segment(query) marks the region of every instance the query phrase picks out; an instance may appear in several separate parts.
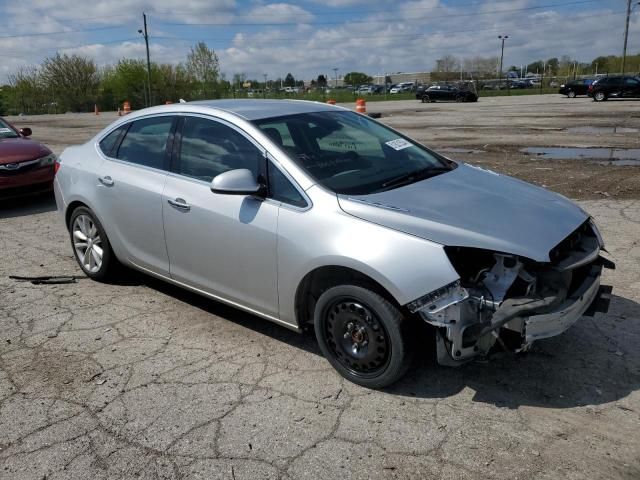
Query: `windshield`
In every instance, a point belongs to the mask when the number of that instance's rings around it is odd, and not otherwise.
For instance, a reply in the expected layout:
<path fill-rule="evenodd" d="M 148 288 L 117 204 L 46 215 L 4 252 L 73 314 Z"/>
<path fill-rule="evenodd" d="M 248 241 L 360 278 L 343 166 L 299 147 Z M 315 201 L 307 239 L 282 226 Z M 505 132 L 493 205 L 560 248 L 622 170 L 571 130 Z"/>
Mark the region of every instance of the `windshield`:
<path fill-rule="evenodd" d="M 330 112 L 326 111 L 259 120 L 254 123 L 286 151 L 292 159 L 320 184 L 334 192 L 342 194 L 362 195 L 387 190 L 411 183 L 451 170 L 455 166 L 430 151 L 398 133 L 363 116 L 350 112 Z"/>
<path fill-rule="evenodd" d="M 19 136 L 16 131 L 7 124 L 4 120 L 0 119 L 0 139 L 5 138 L 18 138 Z"/>

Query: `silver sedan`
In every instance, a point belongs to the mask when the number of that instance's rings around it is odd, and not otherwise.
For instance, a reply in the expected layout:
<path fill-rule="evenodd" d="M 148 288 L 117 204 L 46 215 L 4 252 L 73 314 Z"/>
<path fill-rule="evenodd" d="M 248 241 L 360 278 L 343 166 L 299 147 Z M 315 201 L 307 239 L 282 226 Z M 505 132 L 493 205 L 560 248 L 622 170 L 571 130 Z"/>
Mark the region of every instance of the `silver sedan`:
<path fill-rule="evenodd" d="M 394 383 L 409 369 L 417 325 L 425 322 L 433 328 L 438 361 L 445 365 L 458 365 L 499 348 L 525 351 L 533 341 L 562 333 L 584 314 L 607 310 L 607 288 L 600 285 L 601 269 L 614 265 L 600 254 L 604 243 L 588 214 L 560 195 L 493 172 L 448 159 L 368 117 L 335 106 L 301 101 L 237 100 L 186 103 L 145 109 L 118 120 L 85 144 L 67 148 L 60 157 L 54 184 L 57 204 L 78 263 L 89 278 L 106 280 L 120 263 L 298 331 L 312 326 L 324 356 L 344 376 L 355 383 L 376 388 Z"/>

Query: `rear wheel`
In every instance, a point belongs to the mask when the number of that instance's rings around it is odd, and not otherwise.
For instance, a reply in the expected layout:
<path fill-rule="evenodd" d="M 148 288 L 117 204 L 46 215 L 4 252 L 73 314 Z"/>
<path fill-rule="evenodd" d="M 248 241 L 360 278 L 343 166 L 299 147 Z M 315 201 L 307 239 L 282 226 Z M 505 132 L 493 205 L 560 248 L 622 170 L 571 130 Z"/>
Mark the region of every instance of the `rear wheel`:
<path fill-rule="evenodd" d="M 112 276 L 117 262 L 104 229 L 91 210 L 85 207 L 79 207 L 73 211 L 70 219 L 69 228 L 71 242 L 76 260 L 83 271 L 88 277 L 97 280 L 105 280 Z"/>
<path fill-rule="evenodd" d="M 567 93 L 567 97 L 570 98 L 575 98 L 576 96 L 576 92 L 574 91 L 570 91 Z"/>
<path fill-rule="evenodd" d="M 459 103 L 465 102 L 466 100 L 464 96 L 460 95 L 456 97 L 455 101 Z"/>
<path fill-rule="evenodd" d="M 343 285 L 330 288 L 321 295 L 317 302 L 314 314 L 314 324 L 316 336 L 323 355 L 342 376 L 355 383 L 370 388 L 381 388 L 389 385 L 400 379 L 406 373 L 411 361 L 410 336 L 408 322 L 394 305 L 378 294 L 366 288 L 353 285 Z"/>
<path fill-rule="evenodd" d="M 594 100 L 599 102 L 600 101 L 605 101 L 607 100 L 607 96 L 603 91 L 599 91 L 594 94 Z"/>
<path fill-rule="evenodd" d="M 430 102 L 430 98 L 429 95 L 423 95 L 422 98 L 422 103 L 428 103 Z"/>

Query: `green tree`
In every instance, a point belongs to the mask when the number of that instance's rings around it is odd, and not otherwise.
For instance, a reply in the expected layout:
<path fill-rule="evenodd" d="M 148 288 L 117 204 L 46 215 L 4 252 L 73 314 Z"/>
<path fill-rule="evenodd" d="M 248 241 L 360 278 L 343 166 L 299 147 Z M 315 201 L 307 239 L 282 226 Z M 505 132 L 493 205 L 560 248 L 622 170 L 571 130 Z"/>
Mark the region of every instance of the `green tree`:
<path fill-rule="evenodd" d="M 542 60 L 538 60 L 527 65 L 527 72 L 532 73 L 538 73 L 542 74 L 544 68 L 544 64 Z"/>
<path fill-rule="evenodd" d="M 98 88 L 99 84 L 98 70 L 93 60 L 76 55 L 61 55 L 59 53 L 52 57 L 45 59 L 40 70 L 40 77 L 45 90 L 52 93 L 61 107 L 66 110 L 77 111 L 87 111 L 92 109 L 97 99 Z"/>
<path fill-rule="evenodd" d="M 294 87 L 296 84 L 296 83 L 295 79 L 291 73 L 288 73 L 285 78 L 284 82 L 284 86 Z"/>
<path fill-rule="evenodd" d="M 546 63 L 547 65 L 547 72 L 549 72 L 553 75 L 557 75 L 559 72 L 559 62 L 558 58 L 554 57 L 549 59 L 548 59 Z"/>
<path fill-rule="evenodd" d="M 344 77 L 344 83 L 354 86 L 371 83 L 372 77 L 364 73 L 360 72 L 348 72 Z"/>
<path fill-rule="evenodd" d="M 316 82 L 315 82 L 318 87 L 326 87 L 327 83 L 327 79 L 326 79 L 325 75 L 321 74 L 319 75 L 318 76 Z"/>

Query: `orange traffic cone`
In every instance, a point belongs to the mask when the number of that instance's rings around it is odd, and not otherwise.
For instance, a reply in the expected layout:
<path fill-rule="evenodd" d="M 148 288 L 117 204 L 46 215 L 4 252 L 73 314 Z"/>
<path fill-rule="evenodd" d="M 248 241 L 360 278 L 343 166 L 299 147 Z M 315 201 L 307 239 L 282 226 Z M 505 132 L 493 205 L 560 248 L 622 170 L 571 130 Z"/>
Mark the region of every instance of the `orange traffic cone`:
<path fill-rule="evenodd" d="M 94 111 L 95 115 L 99 115 L 100 114 L 99 111 L 97 104 L 94 104 Z"/>
<path fill-rule="evenodd" d="M 330 99 L 326 101 L 327 104 L 334 105 L 336 104 L 336 100 L 332 99 Z"/>

